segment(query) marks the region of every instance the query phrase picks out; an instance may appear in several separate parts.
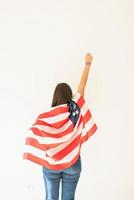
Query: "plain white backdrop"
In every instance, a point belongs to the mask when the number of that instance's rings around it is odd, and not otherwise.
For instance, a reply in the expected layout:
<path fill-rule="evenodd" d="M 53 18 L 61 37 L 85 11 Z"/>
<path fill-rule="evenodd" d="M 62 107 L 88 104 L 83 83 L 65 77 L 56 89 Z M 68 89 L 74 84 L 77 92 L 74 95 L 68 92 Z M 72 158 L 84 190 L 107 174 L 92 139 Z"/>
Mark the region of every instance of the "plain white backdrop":
<path fill-rule="evenodd" d="M 6 0 L 4 1 L 0 0 L 0 117 L 1 115 L 0 135 L 0 199 L 5 200 L 11 199 L 18 200 L 45 200 L 45 191 L 41 168 L 40 166 L 31 162 L 22 159 L 25 139 L 27 132 L 38 113 L 43 112 L 50 107 L 55 86 L 59 82 L 67 82 L 72 87 L 73 93 L 75 93 L 84 67 L 84 57 L 87 52 L 91 52 L 94 57 L 89 76 L 85 93 L 85 99 L 86 99 L 95 121 L 98 127 L 97 131 L 83 147 L 82 152 L 82 173 L 78 185 L 76 193 L 76 200 L 134 200 L 134 130 L 133 125 L 134 119 L 133 115 L 134 109 L 134 65 L 133 52 L 134 42 L 133 38 L 134 32 L 134 0 L 104 0 L 100 1 L 96 0 L 92 1 L 88 0 L 52 0 L 48 1 L 44 0 Z"/>

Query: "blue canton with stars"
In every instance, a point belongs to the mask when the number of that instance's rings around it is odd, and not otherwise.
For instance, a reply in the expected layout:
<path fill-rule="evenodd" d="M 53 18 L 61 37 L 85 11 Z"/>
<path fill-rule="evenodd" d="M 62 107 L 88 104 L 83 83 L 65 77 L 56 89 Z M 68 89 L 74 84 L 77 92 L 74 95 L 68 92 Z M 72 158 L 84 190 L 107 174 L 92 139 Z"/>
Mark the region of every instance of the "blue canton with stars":
<path fill-rule="evenodd" d="M 79 117 L 80 111 L 80 107 L 76 104 L 77 103 L 72 100 L 68 102 L 67 105 L 69 106 L 69 110 L 70 114 L 69 117 L 73 123 L 74 125 L 75 126 Z"/>

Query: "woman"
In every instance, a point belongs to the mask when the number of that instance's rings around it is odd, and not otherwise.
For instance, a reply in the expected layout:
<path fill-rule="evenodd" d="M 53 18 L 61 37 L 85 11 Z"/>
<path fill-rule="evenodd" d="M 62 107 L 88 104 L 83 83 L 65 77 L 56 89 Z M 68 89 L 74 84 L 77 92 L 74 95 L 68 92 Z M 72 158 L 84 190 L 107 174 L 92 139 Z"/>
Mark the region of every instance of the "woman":
<path fill-rule="evenodd" d="M 81 159 L 80 154 L 75 162 L 75 163 L 74 163 L 70 166 L 65 168 L 65 167 L 58 169 L 53 169 L 48 166 L 47 167 L 43 166 L 42 168 L 44 180 L 46 195 L 46 200 L 58 200 L 59 198 L 59 192 L 60 180 L 62 180 L 62 190 L 61 199 L 64 200 L 74 200 L 75 196 L 76 187 L 81 173 L 82 168 L 81 163 Z M 79 117 L 80 111 L 80 106 L 76 103 L 74 99 L 72 101 L 72 91 L 70 87 L 67 83 L 58 83 L 56 87 L 53 96 L 52 104 L 51 106 L 53 107 L 64 104 L 68 103 L 68 104 L 70 111 L 70 116 L 69 116 L 74 125 L 75 126 Z M 78 94 L 79 94 L 84 97 L 85 88 L 87 81 L 90 67 L 93 60 L 92 54 L 88 53 L 87 53 L 85 57 L 85 67 L 77 90 Z M 75 114 L 74 116 L 74 112 L 75 110 Z"/>

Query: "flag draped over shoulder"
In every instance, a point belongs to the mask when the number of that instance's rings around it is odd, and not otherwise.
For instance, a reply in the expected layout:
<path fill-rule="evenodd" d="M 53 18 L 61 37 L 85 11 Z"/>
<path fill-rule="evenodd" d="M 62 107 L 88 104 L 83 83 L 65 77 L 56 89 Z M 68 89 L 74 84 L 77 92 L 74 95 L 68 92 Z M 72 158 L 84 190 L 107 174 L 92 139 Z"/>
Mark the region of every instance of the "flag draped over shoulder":
<path fill-rule="evenodd" d="M 72 99 L 69 103 L 58 105 L 60 106 L 51 107 L 48 112 L 41 113 L 37 118 L 32 126 L 28 131 L 29 133 L 26 138 L 25 147 L 25 151 L 23 154 L 23 159 L 27 159 L 42 166 L 55 170 L 64 169 L 74 164 L 77 160 L 80 154 L 81 146 L 97 129 L 97 126 L 93 119 L 92 115 L 84 98 L 79 92 L 76 92 Z"/>

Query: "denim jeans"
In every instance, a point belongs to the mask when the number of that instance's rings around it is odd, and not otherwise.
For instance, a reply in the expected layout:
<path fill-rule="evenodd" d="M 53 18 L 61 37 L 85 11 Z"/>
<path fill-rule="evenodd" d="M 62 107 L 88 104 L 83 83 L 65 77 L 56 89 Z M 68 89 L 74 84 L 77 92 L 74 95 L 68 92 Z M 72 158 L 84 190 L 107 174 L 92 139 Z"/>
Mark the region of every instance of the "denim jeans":
<path fill-rule="evenodd" d="M 81 157 L 79 157 L 77 161 L 70 167 L 62 170 L 55 170 L 49 169 L 45 167 L 42 167 L 44 182 L 45 186 L 46 196 L 45 200 L 59 200 L 59 193 L 60 179 L 61 181 L 61 188 L 62 186 L 61 195 L 61 200 L 74 200 L 76 188 L 81 172 L 82 168 L 81 163 Z"/>

